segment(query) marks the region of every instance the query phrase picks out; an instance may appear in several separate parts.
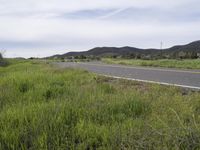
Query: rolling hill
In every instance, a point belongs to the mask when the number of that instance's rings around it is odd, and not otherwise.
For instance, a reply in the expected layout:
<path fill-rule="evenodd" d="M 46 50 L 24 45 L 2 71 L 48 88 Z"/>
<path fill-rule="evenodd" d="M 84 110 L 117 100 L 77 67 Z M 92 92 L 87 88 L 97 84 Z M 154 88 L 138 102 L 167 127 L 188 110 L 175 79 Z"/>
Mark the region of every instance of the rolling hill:
<path fill-rule="evenodd" d="M 97 47 L 87 51 L 79 52 L 70 52 L 65 54 L 59 55 L 55 55 L 48 58 L 64 58 L 82 56 L 87 56 L 85 57 L 91 56 L 100 57 L 113 56 L 118 57 L 116 56 L 127 57 L 149 57 L 153 58 L 156 57 L 156 58 L 160 57 L 167 58 L 188 57 L 194 57 L 194 58 L 198 57 L 199 54 L 200 56 L 200 41 L 197 41 L 184 45 L 173 46 L 173 47 L 161 50 L 159 49 L 143 49 L 132 47 L 119 47 L 121 48 L 113 47 Z"/>

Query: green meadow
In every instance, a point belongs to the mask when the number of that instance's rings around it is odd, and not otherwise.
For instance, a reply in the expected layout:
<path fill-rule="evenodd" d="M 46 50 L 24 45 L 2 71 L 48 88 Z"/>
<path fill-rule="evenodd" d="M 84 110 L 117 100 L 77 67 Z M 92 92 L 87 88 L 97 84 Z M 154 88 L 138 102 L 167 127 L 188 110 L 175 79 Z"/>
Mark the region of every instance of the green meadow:
<path fill-rule="evenodd" d="M 15 61 L 13 59 L 11 64 L 5 67 L 0 67 L 0 150 L 16 150 L 20 149 L 25 150 L 60 150 L 73 149 L 88 150 L 97 149 L 102 150 L 106 149 L 110 150 L 155 149 L 189 149 L 200 149 L 200 92 L 172 87 L 115 79 L 99 76 L 83 70 L 67 69 L 62 69 L 45 63 L 34 61 Z"/>
<path fill-rule="evenodd" d="M 103 62 L 111 64 L 131 65 L 135 66 L 156 67 L 172 68 L 189 69 L 200 69 L 200 59 L 185 59 L 181 60 L 169 59 L 151 60 L 132 59 L 119 59 L 105 58 L 101 60 L 103 61 Z"/>

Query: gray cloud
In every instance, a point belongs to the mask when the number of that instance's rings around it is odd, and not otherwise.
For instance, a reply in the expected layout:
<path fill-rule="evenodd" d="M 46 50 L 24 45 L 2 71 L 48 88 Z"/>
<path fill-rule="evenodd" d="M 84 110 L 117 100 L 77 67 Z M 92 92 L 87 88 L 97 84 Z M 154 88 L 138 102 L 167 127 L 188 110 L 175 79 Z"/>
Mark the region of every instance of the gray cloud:
<path fill-rule="evenodd" d="M 166 48 L 175 44 L 182 44 L 199 39 L 200 33 L 198 29 L 200 25 L 200 2 L 196 0 L 170 0 L 166 1 L 162 0 L 103 0 L 99 1 L 95 0 L 75 0 L 77 1 L 61 0 L 0 0 L 1 3 L 0 8 L 0 49 L 7 49 L 7 57 L 20 56 L 28 57 L 33 56 L 44 56 L 59 53 L 63 53 L 72 50 L 85 50 L 97 46 L 126 46 L 149 47 L 155 47 L 159 46 L 160 40 L 164 41 Z"/>

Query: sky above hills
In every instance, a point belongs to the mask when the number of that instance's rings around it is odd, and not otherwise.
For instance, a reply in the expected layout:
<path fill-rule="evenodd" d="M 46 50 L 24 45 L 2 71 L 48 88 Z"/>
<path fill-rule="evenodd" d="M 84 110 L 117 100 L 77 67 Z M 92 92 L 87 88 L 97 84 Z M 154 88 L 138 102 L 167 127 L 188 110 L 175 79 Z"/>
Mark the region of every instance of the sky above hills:
<path fill-rule="evenodd" d="M 69 51 L 78 51 L 87 50 L 94 47 L 105 46 L 114 46 L 118 47 L 125 46 L 132 46 L 142 48 L 160 48 L 160 43 L 162 40 L 164 44 L 164 48 L 179 44 L 185 44 L 200 39 L 200 0 L 114 0 L 31 0 L 0 0 L 0 51 L 5 51 L 4 55 L 7 57 L 41 57 L 61 53 L 65 53 Z"/>

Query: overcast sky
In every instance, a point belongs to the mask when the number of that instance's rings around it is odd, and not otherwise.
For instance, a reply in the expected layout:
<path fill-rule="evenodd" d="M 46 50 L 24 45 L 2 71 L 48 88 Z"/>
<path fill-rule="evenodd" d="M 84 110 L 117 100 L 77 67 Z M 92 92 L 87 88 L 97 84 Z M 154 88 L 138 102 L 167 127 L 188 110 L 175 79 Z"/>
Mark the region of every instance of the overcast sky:
<path fill-rule="evenodd" d="M 6 50 L 4 55 L 7 57 L 32 57 L 30 56 L 41 57 L 60 53 L 61 54 L 70 51 L 81 51 L 90 49 L 94 47 L 109 46 L 114 46 L 118 47 L 125 46 L 132 46 L 142 48 L 160 48 L 160 42 L 163 41 L 165 47 L 169 47 L 178 44 L 185 44 L 200 39 L 200 0 L 0 0 L 0 50 Z"/>

